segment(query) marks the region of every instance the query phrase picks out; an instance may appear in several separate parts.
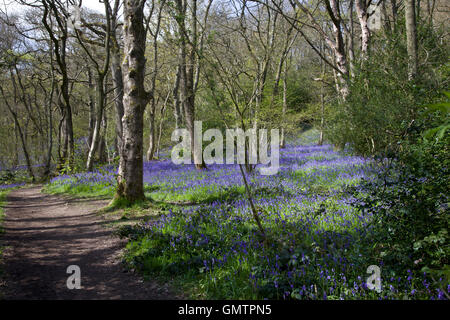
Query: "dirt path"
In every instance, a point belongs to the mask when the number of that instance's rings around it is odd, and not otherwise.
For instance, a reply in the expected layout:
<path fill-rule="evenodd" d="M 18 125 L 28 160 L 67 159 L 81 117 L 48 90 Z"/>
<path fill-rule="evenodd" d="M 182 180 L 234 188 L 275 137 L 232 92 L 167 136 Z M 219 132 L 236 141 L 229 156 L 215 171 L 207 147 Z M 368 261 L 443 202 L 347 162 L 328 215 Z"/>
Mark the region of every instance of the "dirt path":
<path fill-rule="evenodd" d="M 6 233 L 0 238 L 1 244 L 5 247 L 3 261 L 6 281 L 0 288 L 4 299 L 176 299 L 167 287 L 151 281 L 144 281 L 134 274 L 126 272 L 121 264 L 119 255 L 125 243 L 112 235 L 112 230 L 103 226 L 107 221 L 93 211 L 106 205 L 106 201 L 71 200 L 57 196 L 42 194 L 39 186 L 34 188 L 14 190 L 8 197 L 8 203 L 5 207 L 6 216 L 3 224 Z M 68 265 L 78 265 L 81 270 L 81 289 L 68 290 L 66 283 L 67 279 L 70 275 L 66 272 Z"/>

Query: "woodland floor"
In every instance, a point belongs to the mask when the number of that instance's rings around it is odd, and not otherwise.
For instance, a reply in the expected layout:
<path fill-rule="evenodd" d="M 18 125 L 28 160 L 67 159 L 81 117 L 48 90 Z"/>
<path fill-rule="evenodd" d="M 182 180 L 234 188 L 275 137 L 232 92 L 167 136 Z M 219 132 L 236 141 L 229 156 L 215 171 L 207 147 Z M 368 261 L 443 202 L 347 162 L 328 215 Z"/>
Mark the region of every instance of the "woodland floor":
<path fill-rule="evenodd" d="M 107 225 L 111 222 L 110 218 L 100 215 L 95 211 L 108 204 L 106 200 L 95 200 L 73 199 L 41 193 L 41 187 L 37 186 L 31 188 L 14 190 L 8 196 L 5 211 L 6 215 L 3 225 L 5 233 L 0 236 L 0 244 L 4 249 L 2 267 L 4 275 L 0 281 L 0 298 L 9 300 L 22 299 L 175 299 L 180 298 L 167 286 L 152 280 L 145 281 L 134 273 L 127 272 L 121 263 L 120 254 L 125 244 L 124 240 L 120 240 Z M 68 289 L 66 283 L 69 276 L 66 272 L 68 265 L 78 265 L 81 270 L 81 289 Z"/>

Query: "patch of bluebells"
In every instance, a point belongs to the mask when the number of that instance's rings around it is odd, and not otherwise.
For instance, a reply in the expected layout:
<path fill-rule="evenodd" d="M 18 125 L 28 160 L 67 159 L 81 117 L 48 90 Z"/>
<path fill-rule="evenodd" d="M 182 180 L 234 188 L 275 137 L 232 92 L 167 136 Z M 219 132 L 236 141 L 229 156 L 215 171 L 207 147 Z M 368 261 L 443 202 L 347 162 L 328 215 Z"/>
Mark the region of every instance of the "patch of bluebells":
<path fill-rule="evenodd" d="M 193 165 L 175 165 L 168 159 L 144 163 L 144 182 L 151 197 L 158 200 L 181 200 L 193 202 L 195 206 L 182 206 L 161 216 L 158 220 L 142 224 L 135 232 L 140 236 L 128 244 L 126 259 L 133 267 L 145 272 L 159 272 L 171 274 L 196 274 L 200 279 L 201 287 L 212 296 L 218 298 L 336 299 L 445 299 L 446 295 L 442 288 L 450 289 L 442 278 L 438 289 L 431 285 L 427 276 L 417 277 L 410 270 L 392 279 L 382 273 L 382 293 L 368 289 L 366 268 L 375 263 L 383 269 L 382 261 L 374 261 L 371 252 L 371 214 L 359 212 L 353 205 L 356 199 L 346 190 L 346 186 L 357 186 L 361 179 L 370 180 L 377 174 L 379 164 L 360 157 L 350 156 L 334 151 L 331 145 L 298 145 L 293 143 L 280 151 L 280 171 L 275 176 L 262 176 L 257 170 L 247 175 L 263 226 L 270 237 L 269 245 L 264 244 L 255 225 L 245 193 L 241 174 L 238 165 L 209 165 L 207 170 L 198 171 Z M 53 178 L 51 185 L 68 184 L 72 187 L 100 185 L 114 190 L 117 168 L 106 167 L 97 171 Z"/>
<path fill-rule="evenodd" d="M 15 183 L 13 184 L 0 184 L 0 190 L 2 190 L 2 191 L 11 189 L 23 186 L 26 184 L 24 183 Z"/>

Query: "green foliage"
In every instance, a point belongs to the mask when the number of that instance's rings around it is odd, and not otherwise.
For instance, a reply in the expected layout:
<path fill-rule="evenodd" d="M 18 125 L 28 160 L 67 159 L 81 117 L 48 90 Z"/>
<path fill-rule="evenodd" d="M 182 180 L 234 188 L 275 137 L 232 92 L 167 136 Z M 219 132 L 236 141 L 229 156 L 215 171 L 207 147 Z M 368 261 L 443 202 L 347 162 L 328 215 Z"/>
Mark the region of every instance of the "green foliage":
<path fill-rule="evenodd" d="M 442 124 L 427 130 L 423 134 L 424 138 L 428 140 L 432 138 L 436 138 L 436 141 L 442 140 L 446 132 L 450 127 L 450 92 L 444 92 L 447 98 L 448 102 L 443 102 L 422 106 L 428 110 L 424 113 L 427 114 L 434 112 L 438 113 L 439 120 Z"/>
<path fill-rule="evenodd" d="M 47 192 L 53 194 L 66 194 L 71 195 L 77 197 L 85 198 L 106 197 L 111 197 L 114 195 L 114 191 L 110 188 L 106 188 L 100 185 L 95 186 L 83 185 L 79 185 L 75 187 L 72 187 L 68 185 L 61 185 L 57 186 L 53 185 L 48 185 L 43 189 Z"/>
<path fill-rule="evenodd" d="M 425 139 L 422 143 L 405 146 L 405 150 L 399 155 L 399 160 L 392 163 L 373 181 L 367 181 L 361 189 L 357 189 L 356 193 L 360 200 L 359 206 L 361 210 L 373 214 L 375 227 L 377 231 L 374 240 L 378 249 L 379 256 L 388 265 L 396 267 L 407 265 L 416 270 L 446 277 L 448 283 L 450 279 L 449 267 L 450 247 L 448 231 L 449 227 L 449 216 L 448 212 L 450 188 L 449 183 L 450 179 L 449 170 L 449 133 L 443 140 L 431 142 Z"/>
<path fill-rule="evenodd" d="M 360 154 L 386 156 L 383 163 L 384 169 L 375 180 L 368 180 L 360 187 L 354 187 L 355 194 L 359 199 L 358 206 L 361 211 L 372 214 L 375 233 L 373 239 L 377 259 L 381 259 L 392 274 L 398 273 L 407 266 L 417 274 L 425 272 L 434 279 L 443 278 L 449 283 L 449 260 L 450 252 L 448 231 L 449 217 L 448 213 L 449 175 L 449 102 L 440 102 L 440 92 L 447 86 L 448 73 L 446 46 L 440 44 L 436 32 L 425 25 L 418 29 L 420 46 L 419 59 L 428 59 L 429 64 L 423 64 L 421 72 L 413 82 L 407 78 L 407 62 L 402 27 L 397 28 L 398 34 L 377 44 L 385 46 L 385 50 L 374 52 L 371 58 L 355 76 L 350 86 L 350 93 L 346 102 L 338 104 L 328 127 L 330 140 L 339 145 L 349 143 L 352 149 Z"/>
<path fill-rule="evenodd" d="M 7 184 L 16 181 L 17 171 L 5 170 L 4 171 L 0 171 L 0 183 L 3 184 Z"/>
<path fill-rule="evenodd" d="M 23 166 L 24 167 L 20 167 L 13 170 L 5 169 L 7 170 L 1 170 L 0 173 L 0 185 L 3 184 L 15 184 L 13 185 L 23 184 L 29 182 L 31 182 L 31 178 L 28 175 L 28 170 Z"/>
<path fill-rule="evenodd" d="M 312 123 L 312 118 L 305 115 L 310 104 L 318 98 L 313 93 L 313 88 L 312 81 L 307 77 L 306 73 L 299 73 L 290 73 L 287 80 L 286 101 L 286 114 L 283 118 L 282 107 L 283 109 L 283 87 L 280 80 L 278 96 L 273 97 L 273 87 L 270 85 L 266 85 L 264 93 L 264 98 L 260 107 L 259 114 L 259 120 L 262 126 L 268 128 L 285 128 L 288 133 L 303 125 Z M 268 81 L 268 84 L 272 84 L 272 81 Z"/>
<path fill-rule="evenodd" d="M 380 155 L 391 156 L 399 151 L 399 143 L 404 140 L 413 140 L 418 138 L 417 132 L 433 127 L 433 121 L 421 105 L 429 104 L 428 110 L 447 108 L 440 104 L 432 104 L 444 89 L 448 80 L 448 70 L 441 68 L 448 60 L 448 54 L 443 53 L 448 45 L 439 43 L 438 35 L 429 27 L 421 27 L 418 31 L 420 46 L 420 59 L 427 59 L 433 63 L 421 64 L 420 74 L 411 82 L 408 78 L 408 63 L 403 26 L 399 26 L 391 38 L 381 38 L 374 42 L 370 58 L 364 64 L 362 69 L 357 70 L 349 83 L 349 94 L 346 101 L 341 101 L 331 108 L 327 123 L 327 135 L 334 144 L 343 147 L 348 143 L 355 152 L 364 155 Z M 433 129 L 427 135 L 439 133 L 441 137 L 446 125 Z M 425 51 L 429 53 L 427 57 L 422 57 Z"/>

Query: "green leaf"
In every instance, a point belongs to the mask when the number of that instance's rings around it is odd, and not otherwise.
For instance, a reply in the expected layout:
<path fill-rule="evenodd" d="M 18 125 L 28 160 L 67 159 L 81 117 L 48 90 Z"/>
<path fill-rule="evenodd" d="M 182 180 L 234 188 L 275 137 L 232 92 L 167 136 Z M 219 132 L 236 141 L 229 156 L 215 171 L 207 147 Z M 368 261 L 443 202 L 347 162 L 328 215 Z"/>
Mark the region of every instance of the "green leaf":
<path fill-rule="evenodd" d="M 450 103 L 448 102 L 443 102 L 439 103 L 426 105 L 420 106 L 426 108 L 428 108 L 427 113 L 432 112 L 439 111 L 445 114 L 450 113 Z"/>
<path fill-rule="evenodd" d="M 446 124 L 448 125 L 443 125 L 437 128 L 440 128 L 439 132 L 437 134 L 437 138 L 438 140 L 442 139 L 446 131 L 446 130 L 450 128 L 450 124 Z"/>
<path fill-rule="evenodd" d="M 442 92 L 450 99 L 450 92 L 446 91 Z"/>

